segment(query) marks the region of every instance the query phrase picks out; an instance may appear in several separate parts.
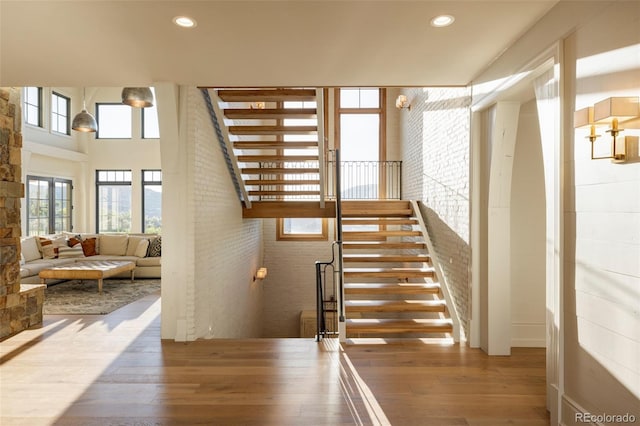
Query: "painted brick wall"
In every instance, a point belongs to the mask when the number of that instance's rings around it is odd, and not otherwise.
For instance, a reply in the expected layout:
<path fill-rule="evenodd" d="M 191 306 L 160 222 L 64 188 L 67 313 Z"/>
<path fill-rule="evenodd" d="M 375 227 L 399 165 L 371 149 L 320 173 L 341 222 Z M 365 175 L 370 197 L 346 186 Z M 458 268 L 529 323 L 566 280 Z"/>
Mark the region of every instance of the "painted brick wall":
<path fill-rule="evenodd" d="M 259 282 L 253 282 L 253 276 L 256 269 L 262 265 L 262 225 L 260 220 L 243 220 L 241 206 L 234 189 L 200 91 L 194 88 L 188 88 L 188 103 L 190 110 L 188 117 L 189 140 L 194 142 L 189 152 L 190 180 L 193 184 L 192 195 L 189 199 L 194 213 L 193 236 L 195 267 L 195 282 L 192 300 L 195 311 L 193 331 L 196 338 L 237 338 L 260 337 L 262 329 L 261 319 L 262 307 L 262 287 Z"/>
<path fill-rule="evenodd" d="M 406 94 L 411 103 L 411 110 L 404 110 L 401 134 L 403 169 L 403 198 L 420 200 L 424 204 L 429 232 L 462 323 L 464 334 L 468 335 L 468 321 L 471 306 L 469 229 L 470 219 L 469 187 L 470 177 L 470 143 L 469 134 L 470 112 L 470 90 L 466 88 L 436 88 L 432 89 L 410 89 Z"/>
<path fill-rule="evenodd" d="M 299 319 L 301 310 L 316 310 L 315 265 L 316 260 L 327 261 L 331 259 L 331 241 L 333 241 L 333 220 L 329 220 L 329 241 L 276 241 L 276 219 L 264 219 L 264 259 L 265 265 L 268 269 L 268 277 L 263 281 L 264 293 L 263 337 L 299 337 Z"/>

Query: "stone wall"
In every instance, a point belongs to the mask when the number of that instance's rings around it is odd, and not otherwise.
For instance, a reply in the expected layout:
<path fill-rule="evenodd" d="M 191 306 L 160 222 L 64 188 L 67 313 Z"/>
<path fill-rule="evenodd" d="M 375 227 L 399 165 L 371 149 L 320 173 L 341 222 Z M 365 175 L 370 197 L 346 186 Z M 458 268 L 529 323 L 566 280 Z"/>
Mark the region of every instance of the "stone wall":
<path fill-rule="evenodd" d="M 24 194 L 24 187 L 21 181 L 21 157 L 22 137 L 21 133 L 20 92 L 19 88 L 0 88 L 0 339 L 17 333 L 29 327 L 42 323 L 42 305 L 44 297 L 44 286 L 20 286 L 20 201 Z"/>

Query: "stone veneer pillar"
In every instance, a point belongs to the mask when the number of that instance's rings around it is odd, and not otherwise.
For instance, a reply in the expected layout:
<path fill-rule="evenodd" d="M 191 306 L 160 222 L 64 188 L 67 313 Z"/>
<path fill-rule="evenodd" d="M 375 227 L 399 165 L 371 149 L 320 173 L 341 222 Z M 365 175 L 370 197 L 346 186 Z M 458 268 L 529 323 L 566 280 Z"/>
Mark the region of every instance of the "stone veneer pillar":
<path fill-rule="evenodd" d="M 0 88 L 0 339 L 17 333 L 25 329 L 42 323 L 42 308 L 44 297 L 44 285 L 20 285 L 20 256 L 21 252 L 20 239 L 21 234 L 20 217 L 20 203 L 24 193 L 24 186 L 21 180 L 21 150 L 22 146 L 20 100 L 20 88 Z"/>

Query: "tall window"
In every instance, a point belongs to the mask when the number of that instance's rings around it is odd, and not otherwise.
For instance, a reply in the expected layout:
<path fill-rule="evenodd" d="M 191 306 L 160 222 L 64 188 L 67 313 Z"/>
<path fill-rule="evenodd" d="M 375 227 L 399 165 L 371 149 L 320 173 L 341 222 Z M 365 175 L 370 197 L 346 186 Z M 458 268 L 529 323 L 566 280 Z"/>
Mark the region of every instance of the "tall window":
<path fill-rule="evenodd" d="M 69 98 L 55 92 L 52 92 L 51 107 L 51 131 L 58 133 L 68 135 L 70 134 L 69 115 L 70 117 L 70 100 Z"/>
<path fill-rule="evenodd" d="M 96 106 L 96 117 L 98 124 L 97 138 L 128 139 L 132 138 L 132 109 L 129 105 L 110 103 L 98 103 Z"/>
<path fill-rule="evenodd" d="M 42 127 L 42 87 L 24 87 L 24 122 L 34 126 Z"/>
<path fill-rule="evenodd" d="M 152 107 L 142 108 L 142 139 L 156 139 L 160 137 L 159 131 L 159 127 L 157 106 L 155 104 Z M 153 87 L 151 89 L 153 93 L 155 99 L 155 91 Z"/>
<path fill-rule="evenodd" d="M 32 176 L 27 176 L 27 235 L 41 235 L 66 231 L 72 231 L 72 183 L 70 180 Z"/>
<path fill-rule="evenodd" d="M 98 233 L 111 232 L 129 232 L 131 229 L 131 170 L 96 170 L 96 201 L 97 205 L 96 212 L 97 217 L 96 226 Z"/>
<path fill-rule="evenodd" d="M 385 160 L 385 89 L 371 88 L 342 88 L 336 92 L 336 145 L 340 149 L 343 170 L 342 177 L 342 195 L 344 199 L 365 198 L 379 198 L 379 194 L 384 193 L 384 178 L 380 173 L 379 162 Z"/>
<path fill-rule="evenodd" d="M 159 170 L 142 170 L 142 179 L 143 195 L 142 199 L 143 213 L 143 221 L 142 228 L 144 233 L 155 233 L 159 234 L 161 232 L 162 214 L 162 172 Z"/>

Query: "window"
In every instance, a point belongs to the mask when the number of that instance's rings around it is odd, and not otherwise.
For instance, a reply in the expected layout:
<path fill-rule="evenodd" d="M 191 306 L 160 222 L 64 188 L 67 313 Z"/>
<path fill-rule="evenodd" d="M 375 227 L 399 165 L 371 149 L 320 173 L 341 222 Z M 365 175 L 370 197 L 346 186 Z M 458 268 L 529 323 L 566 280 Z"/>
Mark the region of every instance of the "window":
<path fill-rule="evenodd" d="M 142 179 L 143 195 L 142 199 L 143 215 L 143 219 L 142 228 L 144 233 L 158 234 L 161 233 L 162 214 L 162 172 L 159 170 L 142 170 Z"/>
<path fill-rule="evenodd" d="M 328 227 L 327 220 L 323 218 L 280 218 L 277 222 L 277 240 L 328 240 Z"/>
<path fill-rule="evenodd" d="M 52 92 L 51 107 L 51 131 L 58 133 L 68 135 L 70 134 L 69 115 L 70 117 L 70 99 L 55 92 Z"/>
<path fill-rule="evenodd" d="M 142 108 L 142 139 L 156 139 L 160 137 L 159 131 L 159 127 L 157 106 L 155 105 L 152 107 Z M 155 99 L 155 92 L 153 87 L 151 89 L 153 93 Z"/>
<path fill-rule="evenodd" d="M 34 126 L 42 127 L 42 87 L 24 87 L 24 122 Z"/>
<path fill-rule="evenodd" d="M 130 139 L 132 136 L 132 108 L 127 105 L 111 103 L 98 103 L 96 106 L 96 111 L 98 126 L 97 138 L 124 139 Z"/>
<path fill-rule="evenodd" d="M 385 114 L 383 106 L 385 105 L 385 89 L 371 88 L 343 88 L 336 91 L 336 144 L 341 152 L 342 170 L 342 198 L 347 199 L 377 199 L 386 193 L 384 169 L 380 170 L 380 162 L 385 160 Z"/>
<path fill-rule="evenodd" d="M 96 212 L 96 229 L 98 233 L 111 232 L 129 232 L 131 228 L 131 170 L 96 170 L 96 201 L 97 205 Z"/>
<path fill-rule="evenodd" d="M 41 235 L 61 232 L 65 231 L 69 232 L 72 231 L 72 193 L 73 186 L 70 180 L 32 176 L 27 176 L 27 235 Z"/>

